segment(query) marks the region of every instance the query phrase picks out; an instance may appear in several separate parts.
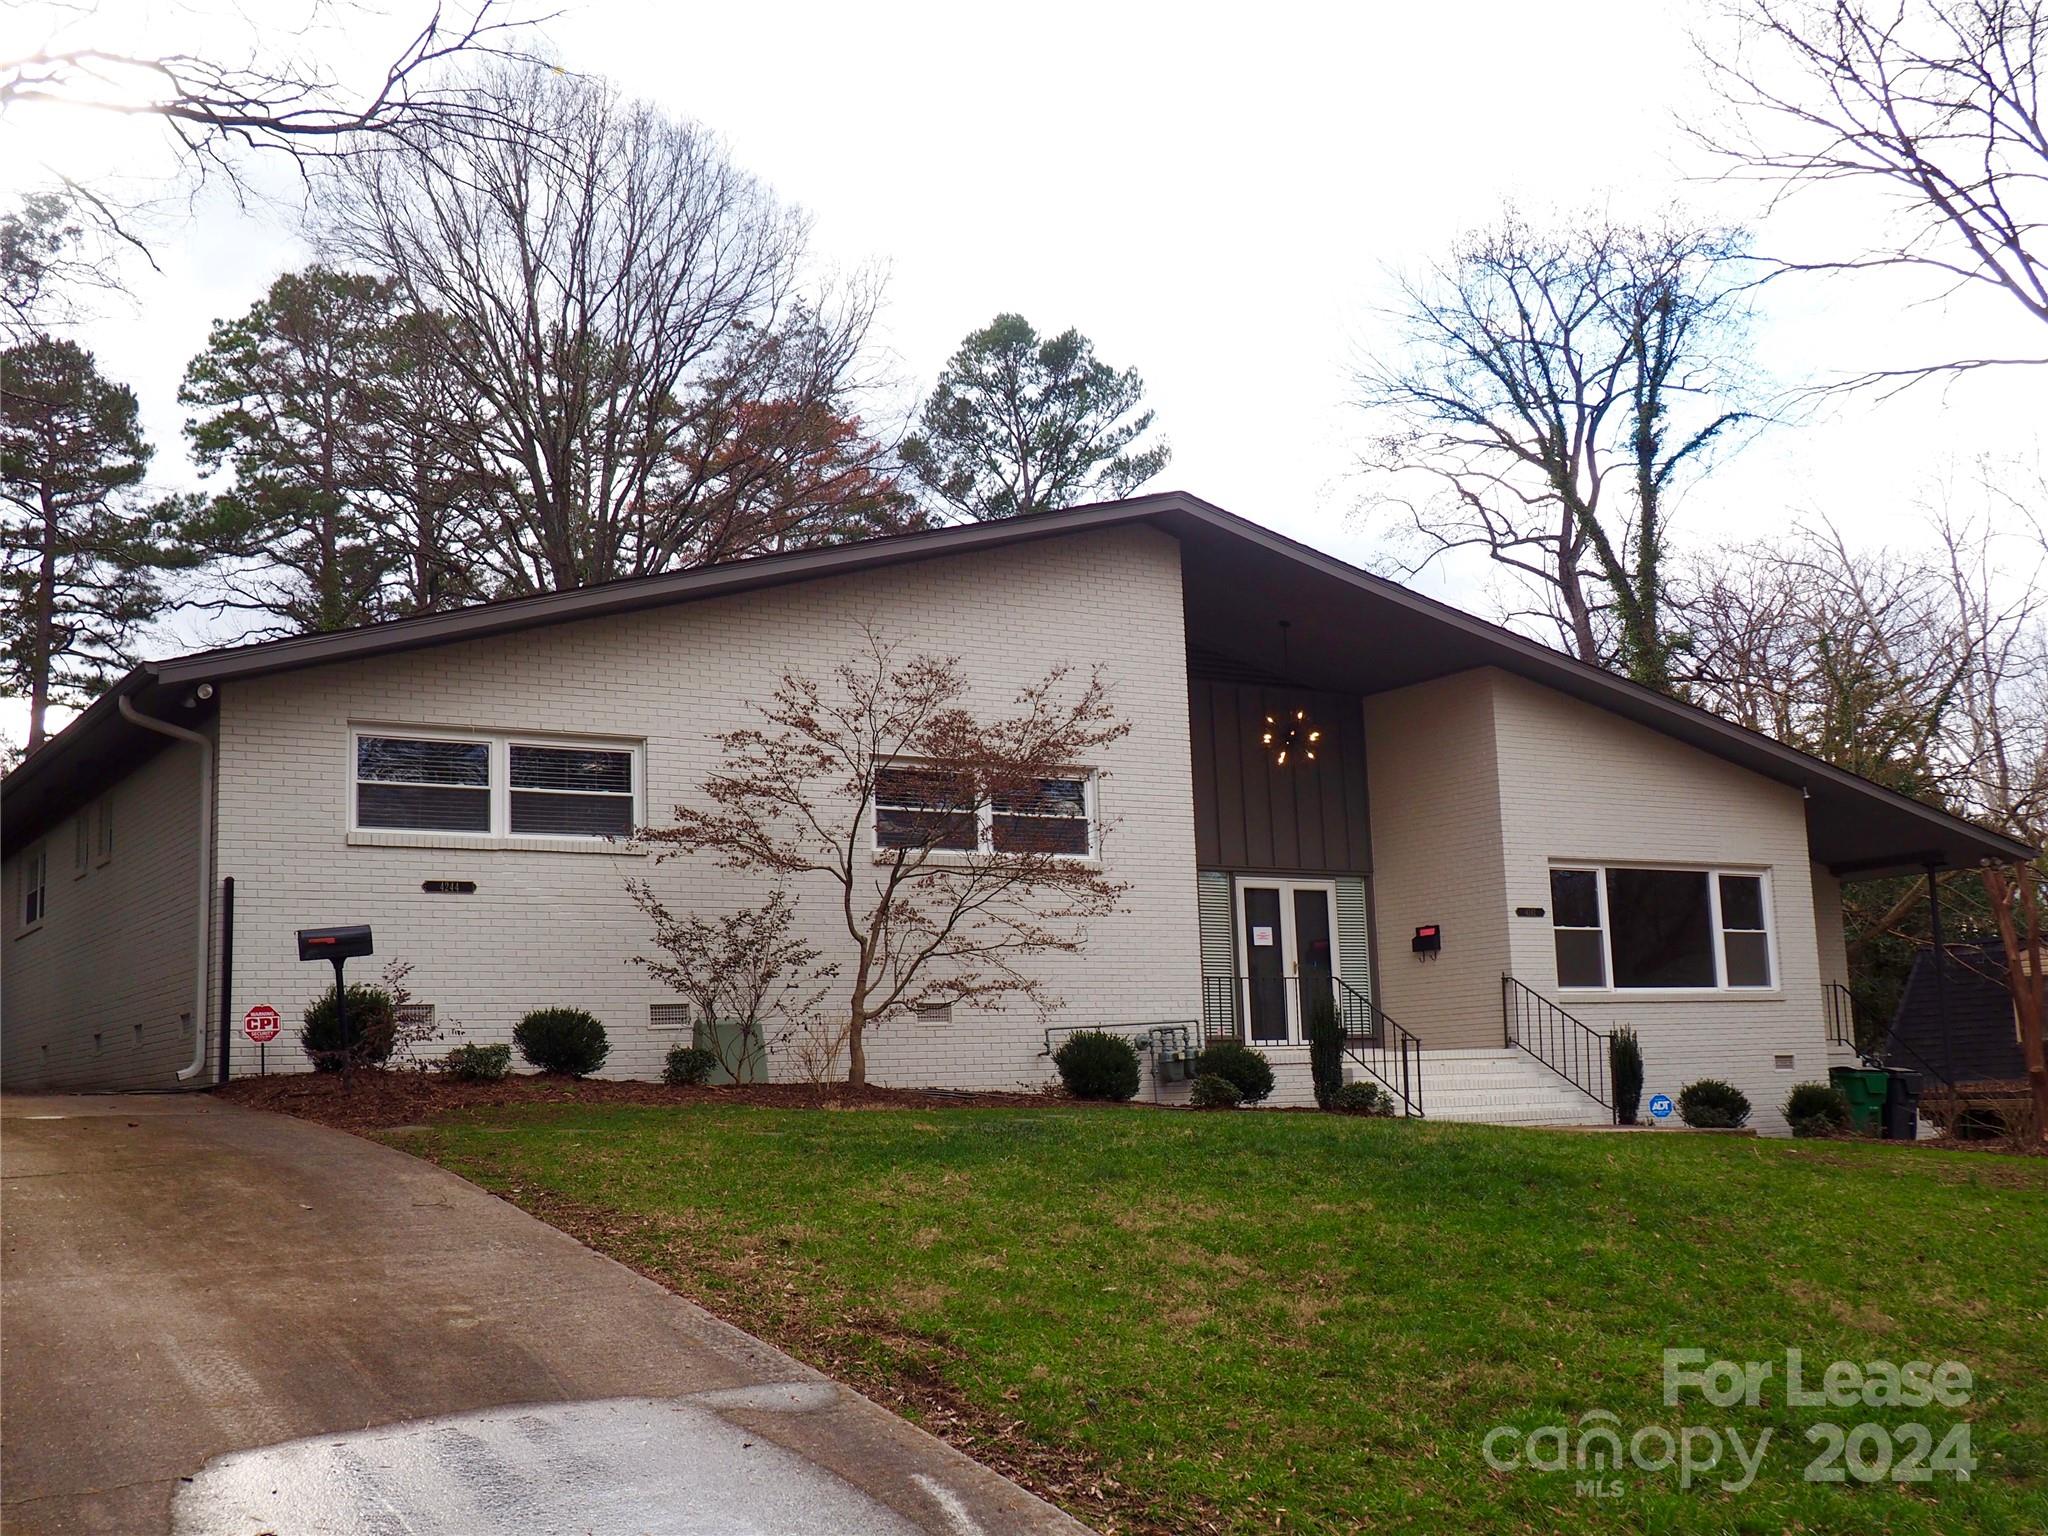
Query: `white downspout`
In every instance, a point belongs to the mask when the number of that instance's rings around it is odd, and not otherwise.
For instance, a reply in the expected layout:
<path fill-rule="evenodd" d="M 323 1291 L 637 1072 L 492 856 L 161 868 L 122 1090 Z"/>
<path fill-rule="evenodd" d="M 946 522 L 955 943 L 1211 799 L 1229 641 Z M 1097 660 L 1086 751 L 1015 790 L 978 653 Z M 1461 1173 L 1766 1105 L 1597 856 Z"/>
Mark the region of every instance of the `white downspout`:
<path fill-rule="evenodd" d="M 213 742 L 204 734 L 136 711 L 126 693 L 116 700 L 122 718 L 145 729 L 198 745 L 200 755 L 198 916 L 196 926 L 194 1025 L 194 1052 L 191 1064 L 177 1072 L 177 1081 L 187 1081 L 205 1071 L 207 1035 L 206 1010 L 211 923 L 212 861 Z"/>

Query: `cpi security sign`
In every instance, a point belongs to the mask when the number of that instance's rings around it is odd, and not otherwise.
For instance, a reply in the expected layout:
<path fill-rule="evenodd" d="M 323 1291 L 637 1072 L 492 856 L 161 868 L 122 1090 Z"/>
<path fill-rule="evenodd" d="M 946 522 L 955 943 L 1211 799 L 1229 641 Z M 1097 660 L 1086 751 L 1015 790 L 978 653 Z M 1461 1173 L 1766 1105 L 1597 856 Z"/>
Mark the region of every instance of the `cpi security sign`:
<path fill-rule="evenodd" d="M 245 1015 L 243 1025 L 245 1035 L 252 1041 L 260 1044 L 269 1042 L 278 1036 L 281 1025 L 280 1016 L 276 1009 L 266 1004 L 258 1004 L 250 1008 Z"/>

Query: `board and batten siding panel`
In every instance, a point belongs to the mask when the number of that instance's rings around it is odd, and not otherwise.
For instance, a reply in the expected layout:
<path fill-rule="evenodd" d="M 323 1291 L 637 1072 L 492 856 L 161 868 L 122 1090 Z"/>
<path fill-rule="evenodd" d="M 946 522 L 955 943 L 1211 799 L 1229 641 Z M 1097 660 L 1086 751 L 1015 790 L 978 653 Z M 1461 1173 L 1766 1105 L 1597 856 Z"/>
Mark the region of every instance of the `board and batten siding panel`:
<path fill-rule="evenodd" d="M 1372 867 L 1366 758 L 1358 700 L 1352 696 L 1198 679 L 1189 686 L 1197 858 L 1205 867 L 1276 872 L 1369 874 Z M 1267 714 L 1285 720 L 1297 709 L 1306 709 L 1314 726 L 1323 732 L 1314 763 L 1296 760 L 1282 768 L 1262 739 Z"/>

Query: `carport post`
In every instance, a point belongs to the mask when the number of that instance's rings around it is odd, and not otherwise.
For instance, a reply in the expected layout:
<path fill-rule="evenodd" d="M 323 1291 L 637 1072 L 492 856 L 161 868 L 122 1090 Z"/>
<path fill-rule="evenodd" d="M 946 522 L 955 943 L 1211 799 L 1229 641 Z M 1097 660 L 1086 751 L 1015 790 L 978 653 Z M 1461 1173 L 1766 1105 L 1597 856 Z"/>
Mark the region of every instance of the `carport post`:
<path fill-rule="evenodd" d="M 1951 1025 L 1946 982 L 1942 914 L 1936 866 L 1931 863 L 1926 866 L 1929 907 L 1935 1001 L 1941 1036 L 1943 1073 L 1951 1090 L 1956 1085 L 1952 1057 Z"/>

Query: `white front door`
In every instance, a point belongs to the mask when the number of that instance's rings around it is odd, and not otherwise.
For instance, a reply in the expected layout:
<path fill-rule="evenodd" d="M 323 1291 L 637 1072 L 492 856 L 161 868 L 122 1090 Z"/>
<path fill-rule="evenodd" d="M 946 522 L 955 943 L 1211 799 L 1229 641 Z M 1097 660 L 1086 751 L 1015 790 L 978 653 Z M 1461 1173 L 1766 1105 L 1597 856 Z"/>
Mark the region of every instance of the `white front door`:
<path fill-rule="evenodd" d="M 1335 881 L 1241 876 L 1236 883 L 1243 1016 L 1250 1044 L 1296 1044 L 1306 1040 L 1308 1019 L 1319 999 L 1333 997 L 1333 979 L 1341 970 L 1337 946 Z"/>

